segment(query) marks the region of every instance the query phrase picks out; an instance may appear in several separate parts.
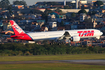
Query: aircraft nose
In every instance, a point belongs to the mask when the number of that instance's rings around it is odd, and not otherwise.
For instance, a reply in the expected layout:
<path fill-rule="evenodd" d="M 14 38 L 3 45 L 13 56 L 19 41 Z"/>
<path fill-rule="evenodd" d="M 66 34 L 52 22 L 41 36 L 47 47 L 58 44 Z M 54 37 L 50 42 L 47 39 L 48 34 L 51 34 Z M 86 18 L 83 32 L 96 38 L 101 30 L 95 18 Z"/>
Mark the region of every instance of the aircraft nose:
<path fill-rule="evenodd" d="M 100 32 L 100 35 L 103 35 L 103 32 Z"/>

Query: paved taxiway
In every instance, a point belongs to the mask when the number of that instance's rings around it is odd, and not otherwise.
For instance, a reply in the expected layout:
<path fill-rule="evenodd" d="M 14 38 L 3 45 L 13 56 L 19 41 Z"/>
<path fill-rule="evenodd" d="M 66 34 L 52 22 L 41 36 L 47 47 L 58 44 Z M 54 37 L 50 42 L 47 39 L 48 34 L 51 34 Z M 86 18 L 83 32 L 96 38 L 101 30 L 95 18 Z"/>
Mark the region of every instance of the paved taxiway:
<path fill-rule="evenodd" d="M 0 62 L 0 64 L 26 64 L 39 63 L 72 63 L 79 64 L 83 64 L 96 65 L 105 65 L 105 60 L 50 60 L 46 61 L 12 61 Z"/>

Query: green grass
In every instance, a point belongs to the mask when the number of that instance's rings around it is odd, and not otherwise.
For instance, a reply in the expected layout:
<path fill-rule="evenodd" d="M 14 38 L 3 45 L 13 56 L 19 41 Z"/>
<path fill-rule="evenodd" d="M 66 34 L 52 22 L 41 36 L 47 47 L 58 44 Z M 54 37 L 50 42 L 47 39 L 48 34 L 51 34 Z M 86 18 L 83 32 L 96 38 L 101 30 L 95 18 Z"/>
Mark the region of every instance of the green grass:
<path fill-rule="evenodd" d="M 98 65 L 100 66 L 96 65 L 89 65 L 77 64 L 63 63 L 39 63 L 35 64 L 0 64 L 0 70 L 105 70 L 105 66 L 102 66 Z"/>
<path fill-rule="evenodd" d="M 35 63 L 33 64 L 0 64 L 0 70 L 105 70 L 105 66 L 97 65 L 88 65 L 78 64 L 64 63 Z M 105 54 L 76 54 L 74 55 L 47 55 L 33 56 L 0 56 L 0 61 L 32 61 L 47 60 L 72 60 L 87 59 L 105 59 Z"/>
<path fill-rule="evenodd" d="M 37 56 L 39 55 L 35 56 L 0 56 L 0 61 L 33 61 L 46 60 L 74 60 L 87 59 L 105 59 L 105 54 L 76 54 L 74 55 L 41 55 Z"/>

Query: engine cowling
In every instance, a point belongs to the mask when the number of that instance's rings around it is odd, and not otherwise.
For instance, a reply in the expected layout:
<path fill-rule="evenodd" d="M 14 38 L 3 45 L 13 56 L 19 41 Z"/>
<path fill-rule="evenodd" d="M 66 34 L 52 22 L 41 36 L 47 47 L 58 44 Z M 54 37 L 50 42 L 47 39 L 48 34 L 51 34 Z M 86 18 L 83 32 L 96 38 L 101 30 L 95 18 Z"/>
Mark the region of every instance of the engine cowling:
<path fill-rule="evenodd" d="M 100 36 L 97 36 L 99 37 L 95 37 L 98 39 L 100 39 Z"/>
<path fill-rule="evenodd" d="M 80 37 L 78 36 L 73 36 L 72 38 L 71 36 L 71 41 L 80 41 Z"/>

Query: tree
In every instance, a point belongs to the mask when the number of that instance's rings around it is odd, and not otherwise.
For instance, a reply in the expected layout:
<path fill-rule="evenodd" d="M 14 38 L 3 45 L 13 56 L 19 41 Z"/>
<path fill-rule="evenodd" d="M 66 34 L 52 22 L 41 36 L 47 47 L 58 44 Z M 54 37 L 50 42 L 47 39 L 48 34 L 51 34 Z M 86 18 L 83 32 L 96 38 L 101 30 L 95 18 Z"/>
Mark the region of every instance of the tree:
<path fill-rule="evenodd" d="M 19 2 L 22 3 L 20 4 L 26 6 L 27 5 L 25 1 L 23 0 Z"/>
<path fill-rule="evenodd" d="M 78 14 L 82 13 L 86 13 L 87 14 L 86 10 L 85 9 L 81 9 L 78 13 Z"/>
<path fill-rule="evenodd" d="M 90 15 L 95 15 L 97 13 L 94 11 L 87 13 Z"/>
<path fill-rule="evenodd" d="M 25 1 L 24 0 L 20 1 L 17 0 L 12 2 L 14 3 L 12 4 L 17 5 L 22 5 L 26 6 L 27 5 Z"/>
<path fill-rule="evenodd" d="M 46 23 L 48 20 L 48 14 L 51 13 L 52 13 L 52 11 L 48 9 L 47 8 L 44 12 L 43 14 L 42 12 L 42 18 L 45 19 Z"/>
<path fill-rule="evenodd" d="M 55 11 L 60 12 L 58 13 L 62 13 L 62 9 L 61 11 L 58 7 Z"/>
<path fill-rule="evenodd" d="M 8 7 L 10 3 L 9 0 L 1 0 L 1 4 L 2 8 L 7 8 Z"/>
<path fill-rule="evenodd" d="M 94 4 L 94 6 L 98 6 L 103 5 L 103 2 L 101 1 L 96 1 Z"/>
<path fill-rule="evenodd" d="M 18 1 L 13 1 L 14 6 L 15 5 L 19 5 L 21 3 Z"/>
<path fill-rule="evenodd" d="M 62 20 L 60 24 L 62 25 L 60 26 L 64 26 L 64 22 Z"/>
<path fill-rule="evenodd" d="M 9 9 L 9 13 L 12 14 L 13 13 L 12 10 L 12 5 L 9 5 L 7 8 L 8 11 Z"/>
<path fill-rule="evenodd" d="M 2 5 L 0 1 L 0 8 L 2 8 Z"/>
<path fill-rule="evenodd" d="M 39 10 L 35 9 L 30 9 L 30 13 L 33 14 L 37 14 L 35 13 L 39 14 L 42 14 L 43 12 Z"/>
<path fill-rule="evenodd" d="M 73 13 L 72 12 L 71 17 L 75 17 L 76 15 L 77 14 Z"/>
<path fill-rule="evenodd" d="M 46 14 L 52 13 L 52 10 L 51 10 L 47 8 L 44 12 Z"/>

